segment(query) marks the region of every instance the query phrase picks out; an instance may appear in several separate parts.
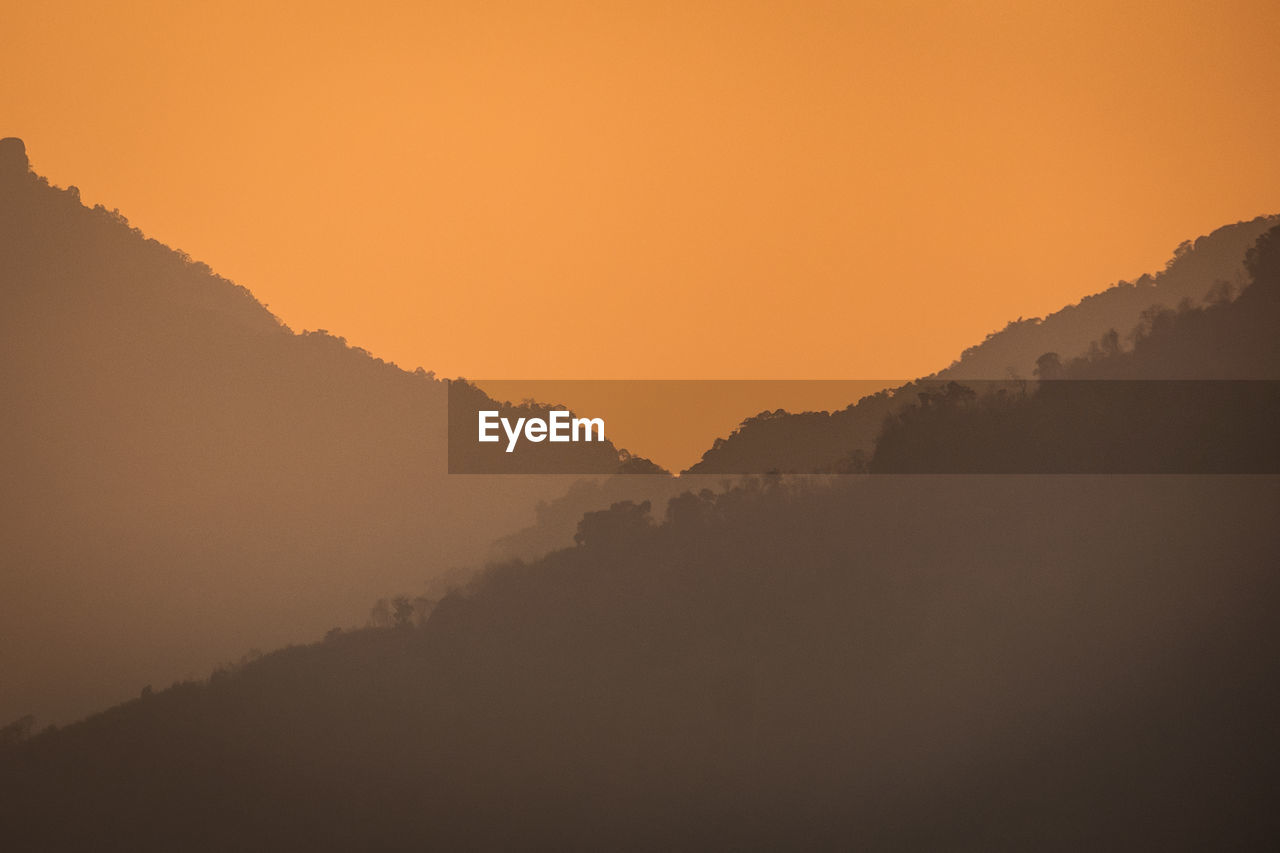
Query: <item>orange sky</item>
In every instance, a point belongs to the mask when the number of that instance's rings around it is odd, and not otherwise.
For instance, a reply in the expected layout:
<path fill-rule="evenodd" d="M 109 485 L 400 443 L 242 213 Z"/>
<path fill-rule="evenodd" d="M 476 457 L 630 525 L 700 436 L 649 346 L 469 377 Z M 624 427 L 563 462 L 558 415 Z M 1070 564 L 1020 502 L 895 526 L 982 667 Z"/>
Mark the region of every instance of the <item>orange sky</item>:
<path fill-rule="evenodd" d="M 325 328 L 390 360 L 451 375 L 569 378 L 899 378 L 934 371 L 1012 317 L 1042 314 L 1116 281 L 1159 268 L 1177 243 L 1229 222 L 1280 211 L 1280 74 L 1276 73 L 1280 2 L 1214 2 L 916 3 L 524 3 L 233 3 L 9 3 L 0 62 L 0 135 L 23 136 L 37 171 L 127 215 L 134 224 L 245 285 L 294 329 Z"/>

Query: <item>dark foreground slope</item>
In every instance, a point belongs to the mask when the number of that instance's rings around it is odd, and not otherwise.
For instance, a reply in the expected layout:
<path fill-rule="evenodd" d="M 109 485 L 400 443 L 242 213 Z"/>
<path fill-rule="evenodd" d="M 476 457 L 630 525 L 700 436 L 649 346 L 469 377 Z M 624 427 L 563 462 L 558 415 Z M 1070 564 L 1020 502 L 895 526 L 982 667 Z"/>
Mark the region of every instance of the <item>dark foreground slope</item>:
<path fill-rule="evenodd" d="M 20 142 L 5 139 L 0 171 L 0 465 L 4 472 L 0 495 L 0 723 L 26 713 L 63 722 L 137 694 L 142 685 L 207 672 L 220 660 L 238 659 L 246 650 L 317 638 L 330 627 L 361 622 L 375 598 L 397 591 L 420 592 L 431 576 L 483 559 L 493 538 L 529 523 L 535 501 L 559 494 L 567 485 L 558 479 L 446 477 L 446 384 L 423 372 L 409 373 L 325 333 L 292 334 L 244 289 L 139 232 L 112 211 L 84 208 L 74 190 L 59 190 L 29 172 Z M 606 447 L 598 471 L 617 466 L 617 454 Z M 579 458 L 570 470 L 596 470 Z"/>
<path fill-rule="evenodd" d="M 279 652 L 227 675 L 151 695 L 0 753 L 0 826 L 12 849 L 296 849 L 837 847 L 851 849 L 1260 849 L 1279 836 L 1273 802 L 1280 649 L 1273 618 L 1280 548 L 1273 526 L 1280 486 L 1274 477 L 887 477 L 847 479 L 832 490 L 763 484 L 676 501 L 664 527 L 629 505 L 584 521 L 581 545 L 536 563 L 496 569 L 472 595 L 447 597 L 424 627 L 367 631 Z"/>

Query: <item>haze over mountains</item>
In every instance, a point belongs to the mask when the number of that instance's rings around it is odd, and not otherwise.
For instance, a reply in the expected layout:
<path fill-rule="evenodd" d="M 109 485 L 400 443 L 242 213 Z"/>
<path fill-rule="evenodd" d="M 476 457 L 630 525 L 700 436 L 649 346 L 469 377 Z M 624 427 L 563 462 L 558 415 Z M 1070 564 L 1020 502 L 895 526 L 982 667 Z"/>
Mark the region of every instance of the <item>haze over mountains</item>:
<path fill-rule="evenodd" d="M 920 393 L 937 394 L 951 381 L 962 381 L 979 390 L 1025 391 L 1026 381 L 1037 377 L 1037 361 L 1048 352 L 1057 354 L 1056 363 L 1069 365 L 1079 359 L 1072 375 L 1079 379 L 1097 378 L 1093 372 L 1105 365 L 1124 365 L 1122 376 L 1129 379 L 1276 378 L 1280 373 L 1268 359 L 1269 315 L 1264 311 L 1256 314 L 1262 330 L 1241 328 L 1227 335 L 1250 354 L 1233 362 L 1203 355 L 1205 347 L 1152 356 L 1152 324 L 1167 324 L 1180 308 L 1204 306 L 1206 299 L 1220 307 L 1243 293 L 1251 279 L 1244 265 L 1246 253 L 1266 230 L 1280 223 L 1278 214 L 1222 227 L 1177 249 L 1164 270 L 1131 283 L 1122 282 L 1041 319 L 1015 321 L 963 353 L 949 368 L 886 392 L 869 395 L 835 411 L 765 411 L 744 420 L 731 434 L 719 439 L 676 481 L 616 479 L 607 483 L 585 483 L 538 507 L 536 524 L 503 538 L 498 544 L 507 556 L 529 558 L 569 543 L 581 514 L 624 500 L 650 500 L 658 507 L 683 490 L 717 486 L 723 476 L 744 473 L 824 474 L 868 471 L 887 419 L 918 403 Z M 1087 356 L 1112 342 L 1123 352 L 1131 352 L 1138 337 L 1145 338 L 1139 369 L 1129 359 L 1092 361 Z M 1260 295 L 1254 293 L 1232 316 L 1248 318 Z M 1096 465 L 1097 458 L 1076 457 L 1065 466 Z M 1024 471 L 1038 469 L 1025 458 L 1012 464 Z M 903 463 L 881 459 L 881 471 Z M 1182 470 L 1165 457 L 1163 470 Z"/>
<path fill-rule="evenodd" d="M 1207 297 L 1220 302 L 1240 294 L 1250 281 L 1244 266 L 1245 253 L 1264 232 L 1280 223 L 1280 215 L 1269 215 L 1219 228 L 1209 235 L 1180 244 L 1164 270 L 1131 282 L 1122 282 L 1040 319 L 1016 320 L 965 351 L 951 366 L 918 381 L 986 381 L 1031 380 L 1037 377 L 1037 359 L 1050 352 L 1064 362 L 1083 355 L 1109 333 L 1115 331 L 1119 347 L 1132 347 L 1133 335 L 1152 309 L 1202 305 Z M 744 421 L 734 433 L 718 442 L 686 473 L 703 474 L 775 470 L 789 474 L 856 470 L 869 458 L 886 417 L 903 406 L 916 402 L 917 383 L 908 383 L 901 388 L 864 398 L 843 410 L 828 412 L 765 412 Z M 1158 375 L 1158 371 L 1144 378 L 1173 378 L 1175 374 Z"/>
<path fill-rule="evenodd" d="M 1275 627 L 1280 539 L 1275 529 L 1280 477 L 1242 475 L 756 477 L 678 496 L 663 505 L 625 500 L 579 517 L 572 546 L 530 561 L 500 563 L 417 622 L 408 612 L 384 628 L 342 633 L 138 698 L 75 725 L 34 736 L 11 726 L 0 739 L 0 826 L 7 843 L 74 849 L 110 843 L 134 850 L 306 849 L 680 849 L 1274 849 L 1280 833 L 1274 799 L 1280 706 L 1280 634 Z M 1146 421 L 1119 397 L 1057 407 L 1076 379 L 1112 384 L 1171 375 L 1272 388 L 1265 409 L 1222 408 L 1220 421 L 1239 428 L 1229 450 L 1245 459 L 1276 459 L 1275 431 L 1256 428 L 1280 413 L 1274 389 L 1280 376 L 1280 227 L 1273 227 L 1244 256 L 1250 283 L 1238 299 L 1147 314 L 1130 350 L 1107 333 L 1080 358 L 1038 360 L 1039 386 L 984 397 L 951 379 L 896 410 L 867 464 L 901 471 L 927 453 L 963 471 L 974 455 L 1007 447 L 1009 417 L 1032 451 L 1101 445 L 1123 450 L 1131 433 L 1172 454 L 1199 454 L 1203 435 L 1161 431 L 1181 407 L 1214 407 L 1217 397 L 1174 395 Z"/>
<path fill-rule="evenodd" d="M 374 600 L 396 592 L 424 595 L 431 579 L 486 559 L 492 539 L 532 522 L 534 504 L 567 488 L 561 478 L 446 478 L 446 383 L 428 374 L 407 372 L 324 332 L 293 333 L 241 287 L 135 230 L 117 212 L 81 206 L 76 188 L 58 189 L 30 173 L 21 141 L 8 139 L 0 147 L 0 377 L 6 398 L 0 425 L 0 463 L 6 472 L 0 535 L 0 619 L 8 640 L 0 648 L 0 720 L 31 712 L 45 722 L 64 722 L 136 694 L 144 685 L 199 675 L 250 650 L 313 639 L 334 626 L 362 625 Z M 619 464 L 612 445 L 600 445 L 570 470 L 610 472 Z"/>
<path fill-rule="evenodd" d="M 953 364 L 935 374 L 935 378 L 978 380 L 1029 379 L 1035 376 L 1036 360 L 1046 352 L 1056 352 L 1064 361 L 1081 355 L 1108 330 L 1115 329 L 1124 337 L 1138 326 L 1144 312 L 1157 305 L 1175 309 L 1186 301 L 1197 306 L 1213 293 L 1218 299 L 1238 296 L 1250 280 L 1243 264 L 1246 252 L 1264 232 L 1280 223 L 1280 215 L 1270 215 L 1218 228 L 1210 234 L 1180 244 L 1162 271 L 1143 275 L 1131 282 L 1123 281 L 1041 318 L 1018 319 L 990 335 L 982 342 L 965 350 Z"/>
<path fill-rule="evenodd" d="M 80 205 L 75 188 L 62 190 L 31 174 L 21 142 L 6 139 L 0 149 L 0 226 L 3 249 L 0 375 L 9 401 L 0 446 L 8 476 L 2 532 L 5 563 L 0 615 L 21 640 L 0 651 L 0 720 L 34 712 L 42 720 L 66 720 L 134 694 L 143 684 L 205 674 L 216 662 L 237 659 L 247 650 L 314 638 L 335 625 L 360 624 L 370 603 L 391 593 L 424 594 L 430 581 L 498 552 L 531 558 L 569 544 L 581 514 L 627 498 L 664 500 L 696 483 L 651 478 L 579 485 L 528 477 L 445 480 L 445 383 L 424 372 L 408 373 L 324 332 L 292 333 L 245 289 L 131 228 L 119 213 Z M 1012 323 L 933 378 L 1028 375 L 1048 349 L 1069 360 L 1111 328 L 1130 330 L 1151 306 L 1239 293 L 1247 281 L 1241 267 L 1245 249 L 1278 217 L 1259 217 L 1182 245 L 1164 272 L 1107 290 L 1043 319 Z M 711 448 L 691 473 L 844 471 L 858 451 L 864 465 L 887 416 L 914 395 L 878 395 L 835 413 L 766 413 Z M 611 472 L 616 452 L 609 448 L 573 469 Z"/>

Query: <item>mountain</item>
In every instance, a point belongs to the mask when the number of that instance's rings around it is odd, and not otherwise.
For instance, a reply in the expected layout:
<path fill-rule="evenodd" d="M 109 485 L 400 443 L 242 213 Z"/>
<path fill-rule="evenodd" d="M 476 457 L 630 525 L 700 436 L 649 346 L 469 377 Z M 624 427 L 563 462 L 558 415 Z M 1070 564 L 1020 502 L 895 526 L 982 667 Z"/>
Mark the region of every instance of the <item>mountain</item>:
<path fill-rule="evenodd" d="M 1280 490 L 1275 477 L 896 477 L 846 478 L 828 488 L 761 482 L 672 501 L 659 525 L 646 504 L 623 503 L 583 518 L 576 546 L 535 561 L 495 567 L 468 592 L 441 600 L 425 624 L 343 633 L 140 697 L 89 720 L 0 747 L 0 825 L 12 849 L 224 850 L 229 849 L 793 849 L 1270 849 L 1280 832 L 1273 804 L 1280 651 L 1273 622 L 1280 544 L 1272 526 Z"/>
<path fill-rule="evenodd" d="M 376 598 L 397 592 L 425 593 L 431 579 L 486 559 L 491 540 L 529 524 L 534 504 L 562 493 L 567 485 L 558 477 L 449 477 L 446 465 L 447 383 L 420 369 L 409 373 L 323 331 L 293 333 L 242 287 L 132 228 L 118 212 L 84 207 L 75 188 L 58 189 L 31 172 L 20 140 L 0 142 L 0 384 L 6 397 L 0 421 L 0 461 L 6 473 L 0 524 L 0 622 L 9 641 L 0 646 L 0 721 L 26 713 L 61 722 L 134 695 L 144 686 L 202 673 L 249 650 L 312 639 L 335 626 L 362 624 Z M 601 443 L 568 470 L 610 473 L 620 464 L 617 449 Z"/>
<path fill-rule="evenodd" d="M 1124 282 L 1041 320 L 1018 321 L 974 347 L 949 369 L 861 399 L 842 410 L 830 412 L 766 411 L 743 421 L 729 436 L 719 439 L 676 481 L 618 477 L 606 483 L 583 483 L 538 506 L 536 523 L 499 541 L 500 554 L 529 559 L 571 543 L 575 524 L 586 511 L 603 509 L 620 500 L 650 501 L 659 506 L 681 491 L 719 488 L 724 476 L 767 472 L 832 474 L 867 471 L 886 421 L 919 402 L 921 393 L 933 397 L 966 371 L 975 370 L 976 378 L 965 379 L 969 386 L 1018 393 L 1027 383 L 1010 378 L 1010 354 L 1021 350 L 1014 372 L 1028 377 L 1036 375 L 1038 358 L 1058 347 L 1058 362 L 1083 355 L 1103 344 L 1109 327 L 1134 331 L 1114 343 L 1126 352 L 1132 349 L 1135 336 L 1166 319 L 1176 309 L 1227 304 L 1247 289 L 1251 278 L 1243 263 L 1248 249 L 1280 217 L 1272 216 L 1224 227 L 1180 247 L 1163 271 L 1130 284 Z M 1186 365 L 1197 349 L 1183 346 L 1178 355 L 1163 351 L 1154 368 L 1169 377 L 1206 378 Z M 1246 376 L 1245 364 L 1227 365 L 1209 355 L 1202 364 L 1220 366 L 1238 378 Z M 1256 347 L 1245 358 L 1254 377 L 1265 368 Z M 923 464 L 920 456 L 912 456 L 911 465 Z M 1138 405 L 1132 394 L 1129 405 Z"/>
<path fill-rule="evenodd" d="M 1181 244 L 1161 272 L 1146 274 L 1132 282 L 1123 281 L 1043 318 L 1019 319 L 987 337 L 982 343 L 965 350 L 957 361 L 931 378 L 969 380 L 997 380 L 1033 377 L 1037 359 L 1046 352 L 1056 352 L 1064 360 L 1084 354 L 1092 343 L 1112 328 L 1124 335 L 1139 325 L 1143 314 L 1154 306 L 1175 308 L 1185 303 L 1200 305 L 1207 299 L 1220 300 L 1237 296 L 1250 282 L 1243 263 L 1247 251 L 1263 233 L 1280 223 L 1280 215 L 1269 215 L 1219 228 L 1209 234 Z"/>
<path fill-rule="evenodd" d="M 1280 545 L 1274 526 L 1280 481 L 1275 475 L 1112 474 L 991 476 L 963 474 L 833 478 L 759 477 L 673 497 L 662 510 L 626 499 L 580 517 L 572 546 L 533 560 L 502 563 L 439 602 L 423 623 L 339 633 L 141 696 L 77 724 L 34 735 L 28 719 L 0 730 L 0 827 L 12 847 L 160 849 L 579 849 L 1273 849 L 1280 834 L 1274 799 L 1280 706 L 1280 637 L 1274 627 Z M 1128 352 L 1113 335 L 1008 406 L 1042 415 L 1075 382 L 1144 383 L 1190 366 L 1188 381 L 1237 384 L 1230 376 L 1274 376 L 1280 315 L 1280 227 L 1262 236 L 1247 258 L 1253 284 L 1236 300 L 1149 314 Z M 944 398 L 901 410 L 942 414 L 891 423 L 869 464 L 891 455 L 1004 447 L 1003 436 L 973 390 L 950 380 Z M 1083 420 L 1041 422 L 1028 445 L 1048 449 L 1093 421 L 1112 423 L 1107 398 Z M 1240 424 L 1258 449 L 1273 453 L 1274 435 Z M 1252 414 L 1228 407 L 1223 421 Z"/>
<path fill-rule="evenodd" d="M 1039 383 L 947 383 L 943 389 L 918 393 L 918 401 L 902 407 L 887 420 L 868 468 L 872 473 L 1019 473 L 1280 474 L 1280 334 L 1280 228 L 1265 232 L 1244 257 L 1250 284 L 1237 299 L 1148 311 L 1126 350 L 1114 331 L 1106 335 L 1085 354 L 1062 364 L 1056 354 L 1042 355 L 1037 368 Z"/>
<path fill-rule="evenodd" d="M 1034 378 L 1038 358 L 1052 352 L 1064 361 L 1084 354 L 1111 329 L 1127 335 L 1120 343 L 1127 346 L 1131 330 L 1135 330 L 1154 309 L 1227 301 L 1247 288 L 1249 278 L 1243 264 L 1246 252 L 1266 230 L 1280 223 L 1280 214 L 1221 227 L 1209 235 L 1181 244 L 1163 271 L 1128 282 L 1122 282 L 1045 317 L 1014 321 L 979 344 L 968 349 L 951 366 L 932 375 L 864 399 L 835 412 L 765 412 L 746 420 L 730 436 L 718 440 L 686 474 L 760 473 L 774 470 L 790 473 L 832 472 L 863 470 L 887 416 L 916 401 L 918 392 L 945 385 L 950 380 L 996 382 Z"/>

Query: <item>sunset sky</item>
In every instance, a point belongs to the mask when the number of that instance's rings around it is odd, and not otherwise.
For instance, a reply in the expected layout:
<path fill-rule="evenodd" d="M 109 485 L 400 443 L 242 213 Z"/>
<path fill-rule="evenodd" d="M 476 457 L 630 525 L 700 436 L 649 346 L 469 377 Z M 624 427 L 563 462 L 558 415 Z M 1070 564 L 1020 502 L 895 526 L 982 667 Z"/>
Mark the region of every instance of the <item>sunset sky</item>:
<path fill-rule="evenodd" d="M 36 171 L 124 214 L 148 235 L 186 251 L 246 287 L 295 330 L 324 328 L 391 361 L 448 375 L 561 378 L 904 378 L 936 370 L 1013 317 L 1041 315 L 1116 281 L 1159 269 L 1178 243 L 1230 222 L 1280 211 L 1280 75 L 1277 71 L 1280 2 L 1118 2 L 638 3 L 274 3 L 221 1 L 217 3 L 9 3 L 0 62 L 0 134 L 24 137 Z"/>

